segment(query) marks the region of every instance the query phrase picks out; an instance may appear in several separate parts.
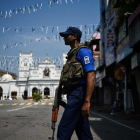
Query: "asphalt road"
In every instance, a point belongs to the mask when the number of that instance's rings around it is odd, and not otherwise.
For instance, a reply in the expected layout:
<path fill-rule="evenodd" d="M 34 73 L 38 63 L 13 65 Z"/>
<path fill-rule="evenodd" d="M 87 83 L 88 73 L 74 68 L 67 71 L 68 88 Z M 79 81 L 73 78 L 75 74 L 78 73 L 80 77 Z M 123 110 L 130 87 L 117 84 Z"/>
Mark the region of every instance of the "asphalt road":
<path fill-rule="evenodd" d="M 4 101 L 0 101 L 0 140 L 47 140 L 51 139 L 52 134 L 51 125 L 51 120 L 52 108 L 53 100 L 51 99 L 40 102 L 26 101 L 20 100 Z M 90 120 L 91 128 L 94 140 L 140 140 L 140 124 L 135 121 L 123 120 L 119 118 L 111 116 L 108 114 L 103 114 L 95 112 L 91 110 L 89 120 Z M 57 128 L 59 122 L 63 112 L 63 108 L 60 107 L 59 113 L 58 116 L 58 121 L 56 125 L 55 138 L 55 140 L 56 140 Z M 72 140 L 77 140 L 75 133 L 74 133 L 71 139 Z"/>

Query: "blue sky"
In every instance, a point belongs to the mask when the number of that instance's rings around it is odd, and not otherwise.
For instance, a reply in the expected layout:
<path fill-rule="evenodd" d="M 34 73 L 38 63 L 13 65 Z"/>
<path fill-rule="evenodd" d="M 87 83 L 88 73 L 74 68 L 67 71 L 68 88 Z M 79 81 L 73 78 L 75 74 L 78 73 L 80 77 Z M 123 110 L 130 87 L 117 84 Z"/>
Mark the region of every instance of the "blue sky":
<path fill-rule="evenodd" d="M 68 52 L 70 48 L 69 46 L 65 46 L 64 43 L 63 38 L 59 38 L 59 32 L 66 30 L 68 26 L 77 26 L 82 29 L 84 35 L 86 30 L 92 32 L 93 25 L 98 25 L 100 20 L 99 13 L 99 0 L 73 0 L 73 3 L 69 0 L 67 4 L 65 0 L 61 0 L 63 4 L 57 3 L 52 2 L 52 8 L 49 7 L 49 0 L 0 0 L 0 12 L 4 12 L 3 17 L 0 17 L 0 55 L 5 56 L 19 56 L 19 51 L 26 52 L 33 51 L 34 57 L 45 57 L 46 53 L 51 58 L 61 57 L 63 51 Z M 26 7 L 38 4 L 40 7 L 40 3 L 42 3 L 42 7 L 33 12 L 33 9 L 31 9 L 29 14 L 28 8 L 24 13 L 11 13 L 9 18 L 9 11 L 12 11 L 17 8 L 18 9 L 26 6 Z M 3 45 L 7 45 L 8 47 L 12 47 L 5 50 L 3 49 Z M 85 37 L 83 34 L 82 41 L 84 41 Z M 32 32 L 32 28 L 34 28 L 36 32 Z M 90 34 L 87 38 L 90 38 Z M 5 14 L 7 10 L 7 15 Z M 11 28 L 8 30 L 9 26 Z M 17 45 L 15 48 L 15 43 Z M 19 29 L 22 28 L 22 31 Z"/>

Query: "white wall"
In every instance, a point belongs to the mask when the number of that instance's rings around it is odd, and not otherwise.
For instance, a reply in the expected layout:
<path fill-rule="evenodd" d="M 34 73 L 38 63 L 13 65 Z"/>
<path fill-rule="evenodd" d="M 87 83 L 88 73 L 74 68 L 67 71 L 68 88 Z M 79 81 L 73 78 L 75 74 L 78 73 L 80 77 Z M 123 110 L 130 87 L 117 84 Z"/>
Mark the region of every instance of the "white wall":
<path fill-rule="evenodd" d="M 16 84 L 16 80 L 15 82 L 11 81 L 9 83 L 9 92 L 11 97 L 11 92 L 13 91 L 17 91 L 17 96 L 19 92 L 18 86 Z"/>

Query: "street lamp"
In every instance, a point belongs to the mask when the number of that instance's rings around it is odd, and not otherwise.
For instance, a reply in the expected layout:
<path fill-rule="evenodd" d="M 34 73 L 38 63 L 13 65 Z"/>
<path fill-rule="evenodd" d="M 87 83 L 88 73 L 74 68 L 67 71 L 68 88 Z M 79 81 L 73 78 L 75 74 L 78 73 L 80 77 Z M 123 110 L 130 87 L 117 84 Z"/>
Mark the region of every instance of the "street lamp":
<path fill-rule="evenodd" d="M 133 13 L 125 12 L 124 15 L 125 16 L 131 15 Z"/>

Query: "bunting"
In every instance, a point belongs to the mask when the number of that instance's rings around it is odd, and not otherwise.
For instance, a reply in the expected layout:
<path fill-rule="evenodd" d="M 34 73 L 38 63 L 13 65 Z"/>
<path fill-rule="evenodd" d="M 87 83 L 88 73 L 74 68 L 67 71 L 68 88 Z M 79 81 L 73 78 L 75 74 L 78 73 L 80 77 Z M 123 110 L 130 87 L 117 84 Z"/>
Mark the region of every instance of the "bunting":
<path fill-rule="evenodd" d="M 32 39 L 24 41 L 21 41 L 17 43 L 13 43 L 12 45 L 12 43 L 8 44 L 9 43 L 3 44 L 3 48 L 4 50 L 8 49 L 12 49 L 14 47 L 25 47 L 31 45 L 29 44 L 33 42 L 37 41 L 35 42 L 46 41 L 44 40 L 48 41 L 51 40 L 56 41 L 60 41 L 60 36 L 58 35 L 54 35 L 52 38 L 48 37 L 39 37 L 34 40 Z"/>
<path fill-rule="evenodd" d="M 17 13 L 25 14 L 23 13 L 28 12 L 30 14 L 32 12 L 36 12 L 41 9 L 42 9 L 43 3 L 36 3 L 38 4 L 34 4 L 29 6 L 25 6 L 20 8 L 16 8 L 12 10 L 6 11 L 0 11 L 0 17 L 3 18 L 11 17 L 13 13 L 14 14 L 19 14 Z M 52 8 L 53 3 L 55 3 L 60 4 L 58 3 L 62 4 L 63 2 L 64 1 L 65 1 L 66 5 L 68 2 L 68 0 L 65 0 L 61 1 L 63 0 L 49 0 L 48 3 L 49 7 Z M 74 3 L 73 0 L 69 0 L 72 4 Z M 78 2 L 80 1 L 78 0 L 77 0 Z"/>
<path fill-rule="evenodd" d="M 45 41 L 51 40 L 56 41 L 60 41 L 60 37 L 59 32 L 62 31 L 66 30 L 69 26 L 50 26 L 44 27 L 46 26 L 43 26 L 39 27 L 27 27 L 30 28 L 31 32 L 35 33 L 36 31 L 36 29 L 40 28 L 40 31 L 45 33 L 45 34 L 54 35 L 51 37 L 47 36 L 41 37 L 36 38 L 35 40 L 31 39 L 23 41 L 19 41 L 17 44 L 17 42 L 11 43 L 7 43 L 3 44 L 3 48 L 4 50 L 19 46 L 20 47 L 29 46 L 30 44 L 31 43 L 35 41 L 39 42 L 42 41 L 47 40 Z M 91 39 L 93 35 L 93 33 L 95 33 L 97 29 L 98 24 L 88 24 L 84 25 L 77 25 L 76 27 L 80 29 L 82 33 L 85 40 Z M 25 28 L 28 28 L 26 27 L 3 27 L 3 33 L 7 32 L 11 30 L 15 31 L 14 32 L 18 34 L 22 32 Z"/>
<path fill-rule="evenodd" d="M 46 31 L 46 35 L 50 29 L 52 33 L 55 31 L 59 32 L 60 30 L 61 32 L 62 27 L 64 30 L 64 28 L 66 29 L 71 26 L 74 26 L 80 29 L 83 33 L 84 34 L 88 35 L 91 34 L 96 31 L 97 27 L 98 24 L 87 24 L 85 25 L 77 25 L 63 26 L 47 26 L 45 27 L 44 25 L 40 27 L 1 27 L 0 28 L 2 28 L 2 32 L 4 33 L 9 31 L 12 30 L 10 31 L 15 31 L 17 33 L 21 32 L 25 29 L 29 28 L 29 30 L 31 30 L 33 32 L 37 31 L 35 30 L 38 29 L 40 28 L 40 31 Z"/>
<path fill-rule="evenodd" d="M 20 13 L 25 14 L 23 13 L 28 12 L 30 14 L 32 10 L 32 12 L 36 12 L 36 11 L 42 8 L 43 4 L 41 3 L 37 3 L 39 4 L 30 5 L 32 6 L 27 6 L 20 8 L 16 8 L 12 10 L 7 11 L 3 12 L 5 11 L 0 11 L 0 17 L 3 18 L 11 17 L 13 13 L 14 14 L 15 13 L 16 14 Z"/>
<path fill-rule="evenodd" d="M 16 71 L 14 72 L 18 73 L 20 63 L 23 63 L 19 61 L 19 56 L 4 56 L 0 55 L 0 64 L 1 70 L 12 71 Z M 56 66 L 58 66 L 62 67 L 63 62 L 62 59 L 63 61 L 62 57 L 55 57 L 51 59 Z M 33 57 L 33 61 L 32 62 L 34 67 L 38 66 L 38 64 L 45 58 L 39 57 Z"/>

